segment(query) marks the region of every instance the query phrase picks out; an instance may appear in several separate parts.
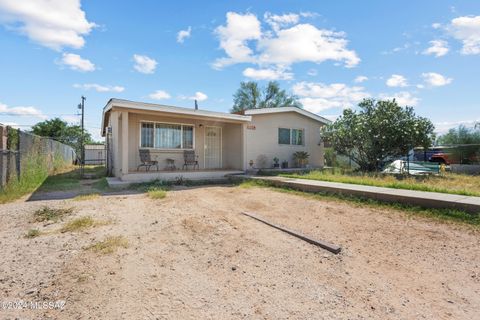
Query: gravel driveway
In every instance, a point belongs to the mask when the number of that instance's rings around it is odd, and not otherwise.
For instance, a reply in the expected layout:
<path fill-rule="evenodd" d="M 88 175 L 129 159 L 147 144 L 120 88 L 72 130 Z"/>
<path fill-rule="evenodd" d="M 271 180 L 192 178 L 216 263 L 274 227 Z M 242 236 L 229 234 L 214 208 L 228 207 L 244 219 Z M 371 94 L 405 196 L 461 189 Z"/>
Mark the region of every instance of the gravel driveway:
<path fill-rule="evenodd" d="M 105 196 L 83 201 L 61 200 L 18 202 L 0 206 L 2 258 L 0 262 L 0 289 L 2 301 L 66 301 L 63 309 L 0 309 L 0 318 L 55 319 L 333 319 L 473 319 L 480 314 L 480 237 L 479 231 L 465 225 L 444 223 L 407 215 L 399 211 L 367 208 L 333 200 L 322 201 L 257 187 L 247 188 L 224 186 L 180 188 L 169 191 L 165 199 L 153 200 L 142 194 Z M 241 211 L 250 211 L 274 222 L 317 238 L 343 246 L 341 254 L 335 255 L 240 214 Z M 55 223 L 32 222 L 33 212 L 46 205 L 53 208 L 73 208 L 72 214 Z M 105 254 L 85 249 L 109 236 L 120 236 L 129 241 L 127 247 Z M 75 232 L 58 232 L 62 225 L 81 216 L 90 216 L 100 224 Z M 40 229 L 41 235 L 34 238 L 23 237 L 32 228 Z"/>

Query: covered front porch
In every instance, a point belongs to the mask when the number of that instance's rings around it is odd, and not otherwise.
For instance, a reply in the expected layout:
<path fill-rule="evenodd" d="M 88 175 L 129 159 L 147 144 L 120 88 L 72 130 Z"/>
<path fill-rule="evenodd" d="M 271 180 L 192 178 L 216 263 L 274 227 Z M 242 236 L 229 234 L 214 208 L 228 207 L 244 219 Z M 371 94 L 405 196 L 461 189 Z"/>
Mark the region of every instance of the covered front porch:
<path fill-rule="evenodd" d="M 108 115 L 108 120 L 111 131 L 111 147 L 113 168 L 112 172 L 114 176 L 125 182 L 140 182 L 156 180 L 212 180 L 223 179 L 225 175 L 243 173 L 245 160 L 244 140 L 245 130 L 244 124 L 248 122 L 250 118 L 244 116 L 223 114 L 182 108 L 167 107 L 154 110 L 129 109 L 124 107 L 120 108 L 113 106 Z M 140 156 L 141 151 L 148 154 L 148 161 L 156 163 L 147 171 L 143 165 L 145 161 Z M 189 163 L 185 166 L 186 153 L 193 154 L 196 164 Z"/>

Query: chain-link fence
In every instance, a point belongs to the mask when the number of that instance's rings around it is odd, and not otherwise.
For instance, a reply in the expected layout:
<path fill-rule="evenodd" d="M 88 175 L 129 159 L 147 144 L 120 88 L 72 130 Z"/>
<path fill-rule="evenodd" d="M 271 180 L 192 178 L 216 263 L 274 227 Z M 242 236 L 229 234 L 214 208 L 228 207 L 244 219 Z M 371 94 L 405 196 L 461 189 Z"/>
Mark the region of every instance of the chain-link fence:
<path fill-rule="evenodd" d="M 0 187 L 3 188 L 14 180 L 19 181 L 26 176 L 43 172 L 51 173 L 57 169 L 67 165 L 72 165 L 77 157 L 73 148 L 52 139 L 38 136 L 9 127 L 0 124 Z"/>

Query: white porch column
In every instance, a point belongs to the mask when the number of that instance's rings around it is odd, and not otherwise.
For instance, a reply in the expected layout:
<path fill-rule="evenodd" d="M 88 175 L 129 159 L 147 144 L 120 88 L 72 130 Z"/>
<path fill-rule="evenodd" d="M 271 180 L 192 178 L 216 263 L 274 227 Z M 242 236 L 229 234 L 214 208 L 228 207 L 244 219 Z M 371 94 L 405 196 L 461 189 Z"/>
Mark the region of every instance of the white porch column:
<path fill-rule="evenodd" d="M 113 170 L 114 176 L 119 177 L 120 175 L 120 168 L 121 170 L 120 163 L 121 161 L 120 156 L 120 152 L 119 147 L 120 149 L 119 141 L 120 143 L 120 138 L 119 133 L 120 135 L 119 124 L 119 112 L 117 111 L 111 111 L 110 118 L 110 123 L 112 130 L 112 150 Z"/>
<path fill-rule="evenodd" d="M 242 163 L 243 171 L 245 171 L 249 168 L 247 156 L 247 147 L 248 149 L 247 143 L 248 145 L 247 136 L 247 128 L 246 130 L 247 124 L 243 123 L 242 125 L 241 123 L 241 128 L 242 132 L 241 133 L 242 139 L 241 144 L 242 142 Z"/>
<path fill-rule="evenodd" d="M 122 152 L 121 156 L 122 162 L 121 160 L 122 166 L 122 175 L 124 175 L 128 174 L 129 166 L 128 160 L 129 146 L 129 121 L 128 112 L 122 112 Z"/>

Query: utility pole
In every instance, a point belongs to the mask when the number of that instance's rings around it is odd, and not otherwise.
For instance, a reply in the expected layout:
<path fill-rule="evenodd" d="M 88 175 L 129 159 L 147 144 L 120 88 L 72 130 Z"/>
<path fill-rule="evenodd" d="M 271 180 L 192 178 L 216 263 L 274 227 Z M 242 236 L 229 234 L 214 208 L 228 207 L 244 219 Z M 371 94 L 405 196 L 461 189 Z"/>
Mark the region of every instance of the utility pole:
<path fill-rule="evenodd" d="M 78 109 L 82 110 L 81 111 L 81 129 L 80 148 L 80 157 L 81 175 L 83 178 L 84 172 L 85 157 L 84 146 L 84 105 L 86 98 L 83 96 L 81 96 L 81 102 L 78 106 Z"/>

